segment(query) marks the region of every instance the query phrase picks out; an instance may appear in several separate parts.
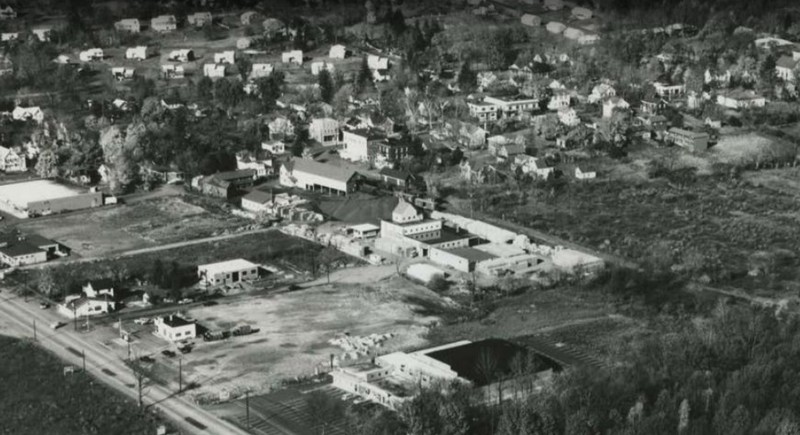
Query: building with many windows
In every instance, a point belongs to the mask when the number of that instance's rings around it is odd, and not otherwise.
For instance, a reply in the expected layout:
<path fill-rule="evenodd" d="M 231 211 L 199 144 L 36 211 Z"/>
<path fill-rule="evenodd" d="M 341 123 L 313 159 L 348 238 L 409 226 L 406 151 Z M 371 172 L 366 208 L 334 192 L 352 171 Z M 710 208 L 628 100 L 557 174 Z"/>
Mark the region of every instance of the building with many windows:
<path fill-rule="evenodd" d="M 186 319 L 177 315 L 168 315 L 170 316 L 159 317 L 154 320 L 155 330 L 155 334 L 160 337 L 173 342 L 192 339 L 196 337 L 196 325 L 195 321 Z"/>

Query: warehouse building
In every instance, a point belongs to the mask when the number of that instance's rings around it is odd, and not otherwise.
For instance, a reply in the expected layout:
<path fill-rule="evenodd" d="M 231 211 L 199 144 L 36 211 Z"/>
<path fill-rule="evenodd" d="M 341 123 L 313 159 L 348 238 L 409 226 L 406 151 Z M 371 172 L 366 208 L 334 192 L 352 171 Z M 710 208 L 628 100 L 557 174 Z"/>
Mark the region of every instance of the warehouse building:
<path fill-rule="evenodd" d="M 103 202 L 103 194 L 94 190 L 86 191 L 80 188 L 64 185 L 51 180 L 34 180 L 24 182 L 7 184 L 0 187 L 0 209 L 19 218 L 24 218 L 54 214 L 102 206 Z"/>
<path fill-rule="evenodd" d="M 353 170 L 318 162 L 308 159 L 296 159 L 286 163 L 281 166 L 279 179 L 281 186 L 302 188 L 302 189 L 340 195 L 345 195 L 356 191 L 358 186 L 356 174 Z"/>
<path fill-rule="evenodd" d="M 228 261 L 198 266 L 198 276 L 201 285 L 208 286 L 234 284 L 239 282 L 256 280 L 259 275 L 259 267 L 258 265 L 243 259 L 237 259 Z"/>

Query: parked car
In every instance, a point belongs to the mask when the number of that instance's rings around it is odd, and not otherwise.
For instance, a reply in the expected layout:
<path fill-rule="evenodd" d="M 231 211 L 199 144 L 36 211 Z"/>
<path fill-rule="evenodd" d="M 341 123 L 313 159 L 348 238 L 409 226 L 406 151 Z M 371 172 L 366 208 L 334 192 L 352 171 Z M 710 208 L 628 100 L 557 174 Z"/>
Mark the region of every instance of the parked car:
<path fill-rule="evenodd" d="M 192 348 L 190 345 L 187 345 L 183 346 L 178 348 L 178 349 L 182 354 L 186 354 L 191 352 Z"/>
<path fill-rule="evenodd" d="M 185 304 L 192 303 L 193 301 L 193 299 L 189 298 L 184 298 L 179 301 L 178 304 Z"/>
<path fill-rule="evenodd" d="M 149 356 L 146 355 L 139 358 L 140 361 L 146 363 L 154 363 L 155 361 L 155 359 L 150 356 Z"/>
<path fill-rule="evenodd" d="M 62 322 L 58 321 L 51 324 L 50 327 L 54 330 L 56 330 L 66 325 L 64 322 Z"/>
<path fill-rule="evenodd" d="M 176 354 L 174 351 L 168 350 L 164 350 L 160 353 L 166 357 L 171 358 L 176 356 Z"/>
<path fill-rule="evenodd" d="M 153 322 L 154 321 L 150 318 L 142 317 L 144 318 L 138 318 L 134 320 L 134 323 L 140 325 L 145 325 Z"/>
<path fill-rule="evenodd" d="M 41 302 L 39 305 L 40 309 L 48 309 L 50 306 L 50 304 L 46 302 Z"/>

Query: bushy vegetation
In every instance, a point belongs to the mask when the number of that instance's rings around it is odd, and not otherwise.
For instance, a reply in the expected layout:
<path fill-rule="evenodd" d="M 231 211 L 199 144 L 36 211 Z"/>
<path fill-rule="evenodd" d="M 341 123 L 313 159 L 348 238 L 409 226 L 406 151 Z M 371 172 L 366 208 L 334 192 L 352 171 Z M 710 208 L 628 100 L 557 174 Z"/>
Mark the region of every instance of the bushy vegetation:
<path fill-rule="evenodd" d="M 4 363 L 0 366 L 0 413 L 4 418 L 0 422 L 0 432 L 22 434 L 58 434 L 62 435 L 95 434 L 154 434 L 159 421 L 149 412 L 140 410 L 135 402 L 116 395 L 106 387 L 79 370 L 72 374 L 63 375 L 64 363 L 29 342 L 0 336 L 0 354 Z"/>

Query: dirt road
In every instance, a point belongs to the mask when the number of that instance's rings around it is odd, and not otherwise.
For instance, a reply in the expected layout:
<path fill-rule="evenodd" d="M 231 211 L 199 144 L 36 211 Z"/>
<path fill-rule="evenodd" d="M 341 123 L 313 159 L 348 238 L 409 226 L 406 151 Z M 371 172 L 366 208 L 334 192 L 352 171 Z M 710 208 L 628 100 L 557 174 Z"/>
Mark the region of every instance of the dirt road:
<path fill-rule="evenodd" d="M 52 322 L 51 312 L 38 310 L 31 305 L 14 296 L 0 300 L 0 313 L 16 333 L 29 337 L 33 336 L 32 325 L 34 319 L 39 326 L 37 336 L 38 344 L 54 353 L 62 359 L 78 367 L 82 366 L 84 361 L 81 355 L 85 355 L 85 365 L 87 372 L 112 388 L 138 401 L 136 380 L 131 371 L 122 361 L 110 356 L 109 352 L 98 343 L 89 341 L 66 326 L 54 331 L 46 326 Z M 163 417 L 171 421 L 186 434 L 215 434 L 246 435 L 247 433 L 235 426 L 217 418 L 212 414 L 162 386 L 158 385 L 148 385 L 144 390 L 144 405 L 155 407 Z"/>
<path fill-rule="evenodd" d="M 201 244 L 221 241 L 233 239 L 251 235 L 266 233 L 275 229 L 270 228 L 263 228 L 254 230 L 217 236 L 202 238 L 139 249 L 131 250 L 109 257 L 83 257 L 59 261 L 35 264 L 18 267 L 17 269 L 41 269 L 68 264 L 77 264 L 91 262 L 101 260 L 116 259 L 156 252 L 179 248 Z"/>

